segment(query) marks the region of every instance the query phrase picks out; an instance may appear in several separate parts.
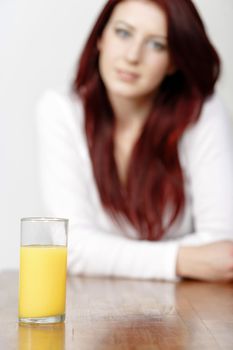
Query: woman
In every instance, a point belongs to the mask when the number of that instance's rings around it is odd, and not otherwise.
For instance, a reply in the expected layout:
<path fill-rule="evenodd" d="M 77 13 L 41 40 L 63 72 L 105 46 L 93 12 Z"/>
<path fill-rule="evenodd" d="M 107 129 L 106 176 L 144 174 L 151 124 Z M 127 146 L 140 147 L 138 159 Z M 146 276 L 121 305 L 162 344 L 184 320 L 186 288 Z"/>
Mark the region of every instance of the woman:
<path fill-rule="evenodd" d="M 46 215 L 64 216 L 70 219 L 69 246 L 69 273 L 169 280 L 185 277 L 206 280 L 233 280 L 233 151 L 229 120 L 220 102 L 214 93 L 214 87 L 219 75 L 220 65 L 218 55 L 208 39 L 199 15 L 190 0 L 132 0 L 116 1 L 109 0 L 98 18 L 83 50 L 71 94 L 65 95 L 50 91 L 44 97 L 38 107 L 38 121 L 42 193 L 47 210 Z"/>

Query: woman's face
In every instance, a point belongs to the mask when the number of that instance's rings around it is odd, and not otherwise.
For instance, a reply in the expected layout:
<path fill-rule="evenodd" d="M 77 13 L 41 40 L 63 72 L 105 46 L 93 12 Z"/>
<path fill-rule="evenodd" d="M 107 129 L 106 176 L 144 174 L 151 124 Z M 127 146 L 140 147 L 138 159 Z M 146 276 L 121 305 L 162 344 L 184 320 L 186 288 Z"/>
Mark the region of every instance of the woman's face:
<path fill-rule="evenodd" d="M 166 75 L 172 73 L 172 66 L 167 45 L 167 27 L 166 16 L 162 9 L 149 0 L 126 0 L 119 3 L 115 8 L 108 22 L 98 43 L 99 55 L 99 68 L 102 79 L 109 95 L 130 98 L 140 98 L 153 95 L 156 90 Z"/>

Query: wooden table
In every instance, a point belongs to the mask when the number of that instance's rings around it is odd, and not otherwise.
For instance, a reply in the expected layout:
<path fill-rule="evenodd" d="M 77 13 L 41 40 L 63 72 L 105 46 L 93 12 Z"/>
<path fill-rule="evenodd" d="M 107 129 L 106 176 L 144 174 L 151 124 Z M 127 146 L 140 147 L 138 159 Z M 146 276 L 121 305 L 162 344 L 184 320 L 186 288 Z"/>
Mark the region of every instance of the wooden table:
<path fill-rule="evenodd" d="M 18 274 L 14 272 L 1 272 L 0 277 L 0 349 L 5 350 L 113 350 L 197 350 L 214 349 L 233 350 L 233 283 L 223 284 L 216 284 L 187 281 L 173 283 L 131 280 L 95 278 L 69 278 L 67 292 L 67 311 L 66 322 L 62 324 L 42 326 L 19 326 L 17 322 L 18 284 Z"/>

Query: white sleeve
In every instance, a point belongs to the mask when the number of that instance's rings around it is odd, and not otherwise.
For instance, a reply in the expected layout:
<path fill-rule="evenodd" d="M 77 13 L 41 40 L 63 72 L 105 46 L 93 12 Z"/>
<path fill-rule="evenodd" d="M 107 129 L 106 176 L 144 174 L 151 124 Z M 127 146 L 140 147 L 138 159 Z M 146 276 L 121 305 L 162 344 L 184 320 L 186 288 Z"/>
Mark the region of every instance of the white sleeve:
<path fill-rule="evenodd" d="M 86 173 L 79 142 L 83 136 L 67 103 L 61 96 L 53 92 L 48 92 L 41 101 L 37 110 L 37 119 L 39 162 L 41 185 L 41 191 L 47 215 L 69 218 L 69 243 L 68 266 L 69 272 L 73 274 L 100 275 L 148 279 L 165 279 L 169 280 L 176 279 L 175 273 L 177 252 L 182 240 L 177 239 L 168 241 L 152 242 L 135 240 L 122 236 L 118 236 L 111 232 L 107 232 L 97 223 L 95 210 L 90 199 L 89 188 L 90 182 Z"/>
<path fill-rule="evenodd" d="M 197 245 L 225 239 L 233 240 L 233 128 L 232 121 L 218 98 L 213 95 L 205 104 L 202 111 L 200 120 L 185 134 L 182 145 L 183 149 L 184 161 L 186 165 L 184 171 L 188 177 L 190 194 L 192 203 L 192 211 L 195 234 L 184 237 L 180 242 L 183 245 L 192 244 Z"/>

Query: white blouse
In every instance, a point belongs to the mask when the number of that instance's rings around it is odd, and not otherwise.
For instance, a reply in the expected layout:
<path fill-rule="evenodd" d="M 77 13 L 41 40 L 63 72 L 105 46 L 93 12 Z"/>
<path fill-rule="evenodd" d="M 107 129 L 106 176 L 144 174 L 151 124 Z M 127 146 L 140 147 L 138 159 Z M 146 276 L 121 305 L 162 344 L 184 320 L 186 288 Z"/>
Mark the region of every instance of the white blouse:
<path fill-rule="evenodd" d="M 231 121 L 218 98 L 214 96 L 205 102 L 199 121 L 185 132 L 179 145 L 179 156 L 185 179 L 186 204 L 182 215 L 165 235 L 161 241 L 152 242 L 139 240 L 136 230 L 125 219 L 119 227 L 104 209 L 101 203 L 93 175 L 84 129 L 84 116 L 81 102 L 77 99 L 66 94 L 53 91 L 47 91 L 39 102 L 37 109 L 38 154 L 41 191 L 46 216 L 65 217 L 69 219 L 68 258 L 68 268 L 70 273 L 75 274 L 115 276 L 130 278 L 155 279 L 176 280 L 176 264 L 177 252 L 180 245 L 199 245 L 220 240 L 229 239 L 233 240 L 233 142 Z"/>

